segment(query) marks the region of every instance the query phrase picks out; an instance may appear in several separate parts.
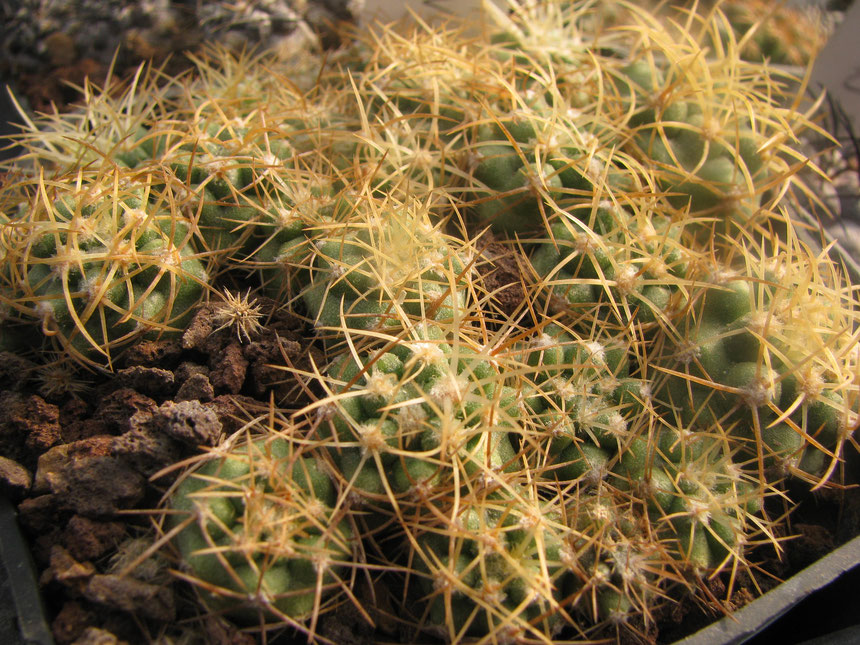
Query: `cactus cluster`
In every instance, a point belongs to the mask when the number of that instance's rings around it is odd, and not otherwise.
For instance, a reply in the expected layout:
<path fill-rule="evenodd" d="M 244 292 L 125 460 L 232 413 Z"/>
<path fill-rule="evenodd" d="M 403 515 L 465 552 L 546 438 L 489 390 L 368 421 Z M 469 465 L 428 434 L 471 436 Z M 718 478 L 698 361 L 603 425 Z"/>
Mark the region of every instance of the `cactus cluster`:
<path fill-rule="evenodd" d="M 763 543 L 779 550 L 780 521 L 766 507 L 791 477 L 824 487 L 851 445 L 860 402 L 856 292 L 831 258 L 800 243 L 788 206 L 806 158 L 792 143 L 811 124 L 766 65 L 742 60 L 739 40 L 724 30 L 726 15 L 679 10 L 666 22 L 626 2 L 510 2 L 509 12 L 486 6 L 496 25 L 478 38 L 447 28 L 387 28 L 328 58 L 291 61 L 217 53 L 197 59 L 198 75 L 149 85 L 139 111 L 128 94 L 89 101 L 102 115 L 126 110 L 128 119 L 61 120 L 63 133 L 40 146 L 37 122 L 24 137 L 29 151 L 1 196 L 5 212 L 0 299 L 4 315 L 22 325 L 31 320 L 80 361 L 112 368 L 120 350 L 141 336 L 177 332 L 196 303 L 225 280 L 240 280 L 303 318 L 322 358 L 302 371 L 287 365 L 312 402 L 272 401 L 272 414 L 201 458 L 165 496 L 163 528 L 178 557 L 180 576 L 195 584 L 206 609 L 261 628 L 289 625 L 316 637 L 320 616 L 347 601 L 371 617 L 358 585 L 384 583 L 402 633 L 485 643 L 541 642 L 650 633 L 664 599 L 690 593 L 705 603 L 728 601 L 739 570 L 755 575 L 749 549 Z M 490 243 L 519 256 L 521 303 L 502 305 L 505 288 L 487 280 Z M 715 599 L 705 580 L 726 575 L 728 596 Z"/>

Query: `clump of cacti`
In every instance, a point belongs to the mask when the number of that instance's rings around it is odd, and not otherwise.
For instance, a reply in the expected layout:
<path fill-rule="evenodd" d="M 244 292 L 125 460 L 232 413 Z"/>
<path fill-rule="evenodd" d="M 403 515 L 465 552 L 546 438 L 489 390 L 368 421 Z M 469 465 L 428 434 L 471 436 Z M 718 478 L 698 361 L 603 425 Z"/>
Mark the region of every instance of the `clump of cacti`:
<path fill-rule="evenodd" d="M 704 580 L 727 573 L 729 593 L 739 570 L 753 576 L 752 544 L 779 546 L 782 520 L 766 507 L 789 476 L 826 486 L 852 438 L 860 404 L 856 295 L 833 260 L 802 245 L 786 208 L 805 157 L 792 143 L 811 121 L 797 112 L 766 65 L 742 60 L 721 13 L 680 13 L 667 22 L 626 3 L 510 2 L 510 13 L 487 7 L 497 24 L 480 37 L 419 25 L 405 35 L 388 28 L 325 62 L 310 56 L 291 71 L 273 59 L 218 55 L 197 60 L 199 71 L 132 111 L 120 130 L 58 138 L 36 154 L 37 124 L 27 133 L 31 159 L 45 175 L 4 188 L 2 315 L 35 320 L 79 360 L 113 367 L 116 350 L 141 336 L 178 329 L 204 291 L 222 280 L 242 282 L 250 329 L 259 330 L 249 300 L 256 289 L 301 318 L 319 351 L 302 370 L 286 364 L 312 402 L 273 401 L 269 421 L 230 439 L 185 475 L 165 499 L 166 532 L 183 578 L 194 582 L 206 607 L 242 622 L 285 623 L 314 635 L 318 616 L 338 603 L 373 598 L 357 581 L 385 584 L 393 616 L 412 638 L 419 631 L 454 642 L 513 643 L 645 633 L 654 628 L 658 606 L 673 595 L 696 594 L 703 603 L 719 604 Z M 506 286 L 491 283 L 484 249 L 492 243 L 522 257 L 514 283 L 526 299 L 512 308 L 498 305 Z M 290 430 L 274 430 L 275 406 Z M 235 322 L 239 342 L 252 335 Z"/>

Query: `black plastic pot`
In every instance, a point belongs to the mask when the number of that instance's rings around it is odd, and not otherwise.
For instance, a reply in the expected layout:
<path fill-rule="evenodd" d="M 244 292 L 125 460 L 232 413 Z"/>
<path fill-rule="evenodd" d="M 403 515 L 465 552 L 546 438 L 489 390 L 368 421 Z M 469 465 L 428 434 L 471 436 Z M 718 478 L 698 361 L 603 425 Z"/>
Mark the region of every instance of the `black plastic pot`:
<path fill-rule="evenodd" d="M 769 643 L 819 645 L 831 644 L 860 643 L 860 535 L 806 568 L 743 608 L 684 639 L 677 641 L 675 645 L 764 645 Z"/>
<path fill-rule="evenodd" d="M 53 645 L 52 634 L 45 617 L 36 577 L 29 550 L 20 533 L 14 508 L 4 496 L 0 496 L 0 642 L 4 645 Z"/>

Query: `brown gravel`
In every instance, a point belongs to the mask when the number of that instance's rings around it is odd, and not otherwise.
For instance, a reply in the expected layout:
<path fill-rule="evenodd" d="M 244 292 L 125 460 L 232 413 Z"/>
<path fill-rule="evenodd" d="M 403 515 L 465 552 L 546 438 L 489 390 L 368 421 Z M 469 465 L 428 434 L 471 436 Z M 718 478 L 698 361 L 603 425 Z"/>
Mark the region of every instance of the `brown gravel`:
<path fill-rule="evenodd" d="M 111 521 L 98 521 L 79 515 L 74 515 L 69 521 L 62 534 L 62 540 L 65 547 L 71 556 L 80 561 L 95 560 L 116 549 L 126 532 L 126 526 L 123 522 Z"/>
<path fill-rule="evenodd" d="M 35 394 L 28 396 L 15 392 L 0 392 L 0 453 L 27 466 L 33 464 L 33 455 L 38 455 L 53 446 L 61 440 L 62 434 L 59 422 L 59 409 L 54 405 L 48 403 L 41 397 Z"/>

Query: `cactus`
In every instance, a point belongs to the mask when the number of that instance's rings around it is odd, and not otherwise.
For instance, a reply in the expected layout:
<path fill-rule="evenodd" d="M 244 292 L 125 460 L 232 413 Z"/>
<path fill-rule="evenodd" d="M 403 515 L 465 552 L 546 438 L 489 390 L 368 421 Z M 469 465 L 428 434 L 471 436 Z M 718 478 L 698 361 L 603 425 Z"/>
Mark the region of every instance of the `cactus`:
<path fill-rule="evenodd" d="M 644 327 L 672 318 L 683 305 L 684 295 L 681 289 L 690 264 L 696 260 L 695 252 L 682 242 L 684 226 L 672 222 L 647 204 L 616 205 L 607 200 L 569 211 L 576 219 L 560 219 L 549 227 L 549 239 L 531 241 L 536 248 L 531 257 L 532 265 L 554 306 L 567 308 L 590 307 L 595 310 L 594 316 L 623 325 L 633 322 Z"/>
<path fill-rule="evenodd" d="M 347 356 L 337 359 L 328 367 L 324 383 L 331 395 L 317 403 L 328 428 L 322 431 L 332 437 L 331 451 L 344 479 L 352 489 L 382 501 L 396 502 L 396 498 L 411 494 L 415 487 L 431 486 L 444 490 L 460 477 L 467 479 L 488 470 L 509 468 L 516 457 L 508 432 L 516 430 L 517 401 L 513 391 L 505 388 L 486 356 L 459 338 L 447 338 L 444 327 L 429 321 L 417 324 L 407 337 L 398 338 L 390 351 L 368 350 L 354 358 Z"/>
<path fill-rule="evenodd" d="M 725 220 L 743 226 L 760 217 L 760 208 L 770 209 L 796 170 L 797 153 L 783 142 L 811 125 L 804 115 L 780 104 L 779 73 L 759 74 L 760 64 L 741 61 L 734 40 L 724 45 L 719 31 L 726 19 L 718 9 L 703 17 L 688 9 L 680 10 L 675 20 L 661 21 L 647 10 L 620 3 L 597 9 L 581 3 L 551 3 L 532 5 L 513 1 L 509 16 L 493 11 L 503 29 L 496 45 L 497 55 L 514 59 L 525 97 L 530 89 L 547 98 L 553 116 L 530 122 L 540 144 L 542 128 L 534 124 L 560 121 L 565 113 L 576 115 L 568 132 L 591 132 L 612 155 L 608 160 L 609 178 L 615 169 L 622 169 L 628 183 L 643 165 L 647 176 L 656 181 L 675 207 L 700 218 Z M 613 199 L 612 193 L 603 186 L 604 199 Z M 632 166 L 619 152 L 637 162 Z M 620 188 L 628 192 L 633 188 L 622 183 Z M 646 185 L 640 175 L 635 185 Z M 606 24 L 615 28 L 603 34 Z"/>
<path fill-rule="evenodd" d="M 244 295 L 232 293 L 225 288 L 222 301 L 215 306 L 213 313 L 213 321 L 217 326 L 212 333 L 225 329 L 235 329 L 237 339 L 241 342 L 250 342 L 251 338 L 259 333 L 263 326 L 260 321 L 263 315 L 259 305 L 251 297 L 249 289 Z"/>
<path fill-rule="evenodd" d="M 646 61 L 638 60 L 620 70 L 622 77 L 621 90 L 637 108 L 631 123 L 637 128 L 637 145 L 639 153 L 659 165 L 664 171 L 661 177 L 663 189 L 670 195 L 670 202 L 679 209 L 688 208 L 691 212 L 738 218 L 743 222 L 753 216 L 760 205 L 762 194 L 771 177 L 758 150 L 765 139 L 753 130 L 751 123 L 725 123 L 721 113 L 706 113 L 702 106 L 693 101 L 661 99 L 667 104 L 658 106 L 659 113 L 648 104 L 651 96 L 662 95 L 664 87 L 677 87 L 678 83 L 674 78 L 664 79 L 659 69 L 652 69 Z M 628 90 L 625 85 L 636 89 Z"/>
<path fill-rule="evenodd" d="M 151 180 L 132 181 L 123 171 L 112 170 L 103 175 L 80 176 L 76 184 L 42 180 L 25 187 L 35 194 L 28 210 L 8 224 L 6 259 L 14 278 L 6 304 L 22 317 L 40 321 L 43 333 L 82 362 L 110 366 L 118 349 L 142 336 L 180 331 L 201 299 L 208 282 L 206 270 L 190 244 L 190 225 L 172 213 L 169 204 L 156 194 Z"/>
<path fill-rule="evenodd" d="M 579 338 L 554 325 L 548 325 L 522 348 L 523 362 L 531 367 L 525 374 L 523 392 L 526 407 L 532 420 L 537 422 L 538 436 L 546 441 L 539 455 L 541 461 L 548 456 L 563 466 L 553 474 L 562 478 L 575 479 L 584 472 L 595 478 L 611 454 L 622 448 L 628 442 L 628 430 L 624 415 L 633 416 L 635 411 L 625 395 L 630 385 L 627 346 L 608 345 L 595 338 Z M 587 463 L 578 463 L 583 446 L 579 443 L 583 438 L 597 450 L 583 457 Z"/>
<path fill-rule="evenodd" d="M 105 80 L 105 88 L 100 88 L 87 79 L 81 89 L 83 100 L 81 109 L 65 113 L 54 112 L 32 119 L 22 105 L 15 103 L 24 125 L 22 134 L 16 136 L 19 142 L 26 151 L 18 161 L 19 169 L 25 160 L 31 174 L 37 175 L 41 170 L 60 175 L 85 167 L 98 167 L 104 164 L 133 168 L 155 160 L 166 149 L 170 131 L 151 131 L 148 124 L 162 117 L 166 109 L 164 91 L 158 84 L 158 73 L 146 65 L 141 65 L 127 85 L 122 83 L 110 73 Z"/>
<path fill-rule="evenodd" d="M 649 446 L 644 438 L 637 438 L 625 451 L 614 470 L 619 490 L 628 490 L 645 503 L 653 527 L 668 545 L 667 551 L 688 570 L 695 574 L 745 563 L 744 547 L 755 531 L 754 527 L 761 527 L 769 541 L 776 542 L 766 520 L 757 516 L 761 511 L 763 498 L 768 491 L 756 487 L 756 478 L 745 472 L 731 451 L 732 442 L 712 434 L 691 432 L 683 427 L 679 429 L 668 426 L 661 429 L 658 441 Z"/>
<path fill-rule="evenodd" d="M 416 572 L 415 584 L 425 601 L 417 621 L 420 628 L 453 641 L 469 636 L 476 636 L 476 642 L 514 642 L 518 639 L 536 638 L 543 639 L 559 632 L 564 622 L 561 606 L 563 587 L 561 579 L 565 571 L 562 561 L 563 536 L 566 532 L 560 515 L 548 504 L 520 492 L 513 483 L 505 483 L 496 491 L 486 489 L 473 492 L 459 504 L 441 499 L 431 515 L 425 507 L 426 519 L 417 513 L 407 518 L 414 536 L 410 557 Z"/>
<path fill-rule="evenodd" d="M 614 72 L 615 86 L 620 104 L 630 116 L 628 123 L 634 132 L 631 154 L 654 167 L 661 186 L 674 206 L 697 216 L 705 215 L 733 226 L 748 227 L 767 214 L 794 172 L 796 152 L 782 143 L 784 123 L 795 133 L 810 125 L 804 115 L 783 106 L 771 97 L 779 97 L 778 75 L 774 73 L 747 80 L 757 67 L 739 60 L 735 47 L 722 47 L 717 27 L 721 15 L 718 11 L 709 19 L 690 14 L 678 29 L 687 36 L 672 34 L 674 27 L 655 29 L 652 20 L 631 29 L 639 40 L 628 56 L 628 62 Z M 705 47 L 714 47 L 717 56 L 706 56 Z M 736 109 L 739 103 L 749 106 L 750 111 Z M 751 118 L 749 114 L 761 115 L 765 118 Z"/>
<path fill-rule="evenodd" d="M 251 231 L 250 224 L 264 208 L 261 204 L 275 188 L 268 180 L 274 169 L 292 156 L 292 149 L 273 135 L 258 136 L 247 128 L 200 124 L 203 132 L 194 135 L 194 143 L 184 144 L 182 153 L 175 151 L 167 158 L 175 175 L 173 190 L 181 199 L 182 208 L 193 218 L 202 238 L 202 245 L 210 255 L 231 255 L 240 250 Z"/>
<path fill-rule="evenodd" d="M 678 327 L 672 372 L 666 380 L 666 396 L 684 421 L 705 427 L 722 426 L 739 440 L 741 451 L 763 472 L 765 468 L 815 481 L 835 468 L 834 458 L 847 439 L 853 416 L 850 402 L 855 396 L 853 387 L 845 387 L 856 379 L 856 337 L 852 297 L 841 289 L 839 276 L 819 274 L 820 258 L 811 257 L 797 246 L 770 255 L 743 247 L 739 254 L 745 263 L 743 271 L 715 270 L 693 297 L 690 310 Z"/>
<path fill-rule="evenodd" d="M 561 588 L 571 607 L 570 612 L 580 625 L 579 630 L 583 637 L 594 631 L 588 625 L 602 625 L 617 635 L 636 630 L 639 624 L 646 628 L 652 624 L 651 609 L 660 590 L 660 583 L 671 577 L 671 559 L 661 544 L 647 537 L 648 526 L 635 516 L 629 504 L 609 489 L 598 489 L 592 492 L 575 496 L 567 506 L 565 513 L 570 530 L 560 552 L 560 559 L 566 569 Z"/>
<path fill-rule="evenodd" d="M 805 66 L 811 63 L 826 41 L 827 32 L 820 17 L 813 12 L 782 5 L 777 12 L 768 3 L 757 0 L 750 2 L 723 2 L 719 8 L 725 16 L 726 25 L 720 27 L 724 41 L 736 40 L 740 54 L 745 60 L 766 61 L 776 64 Z"/>
<path fill-rule="evenodd" d="M 674 554 L 675 560 L 703 570 L 721 567 L 728 553 L 741 562 L 744 558 L 740 545 L 746 520 L 760 511 L 764 491 L 753 488 L 756 478 L 743 470 L 747 459 L 734 440 L 716 432 L 694 432 L 695 424 L 685 419 L 673 426 L 651 392 L 651 383 L 642 378 L 642 367 L 636 367 L 626 347 L 606 348 L 596 341 L 576 340 L 568 333 L 550 325 L 526 347 L 526 361 L 536 370 L 527 379 L 536 385 L 525 399 L 532 425 L 529 439 L 529 462 L 543 480 L 598 490 L 609 485 L 640 503 L 640 521 L 652 524 L 656 533 L 669 534 L 668 541 L 679 540 L 681 547 L 661 547 L 664 553 Z M 693 552 L 689 537 L 698 525 L 700 551 Z M 711 534 L 711 545 L 704 551 L 703 540 Z M 670 523 L 671 531 L 662 524 Z"/>
<path fill-rule="evenodd" d="M 281 264 L 285 261 L 298 266 L 301 296 L 309 317 L 318 328 L 330 330 L 365 329 L 381 326 L 399 326 L 404 317 L 425 318 L 446 321 L 456 317 L 464 296 L 464 277 L 470 269 L 466 262 L 468 247 L 456 245 L 431 222 L 424 204 L 412 201 L 404 203 L 392 198 L 359 197 L 353 200 L 335 197 L 332 216 L 319 217 L 304 230 L 304 239 L 298 236 L 279 248 Z"/>
<path fill-rule="evenodd" d="M 198 468 L 184 472 L 169 498 L 168 529 L 179 555 L 183 577 L 197 585 L 202 600 L 212 611 L 222 612 L 239 622 L 283 621 L 298 626 L 311 617 L 319 617 L 348 576 L 353 550 L 353 531 L 349 521 L 337 507 L 338 494 L 321 461 L 297 451 L 287 439 L 272 432 L 259 439 L 246 434 L 235 438 L 234 444 L 207 455 Z"/>
<path fill-rule="evenodd" d="M 610 199 L 617 193 L 631 193 L 644 190 L 640 183 L 642 175 L 634 160 L 620 151 L 612 149 L 615 124 L 609 115 L 590 114 L 576 106 L 552 82 L 532 82 L 511 97 L 502 92 L 493 115 L 473 124 L 470 145 L 470 182 L 475 188 L 474 215 L 481 224 L 490 224 L 496 231 L 511 234 L 543 229 L 562 211 L 574 211 L 601 198 Z"/>

